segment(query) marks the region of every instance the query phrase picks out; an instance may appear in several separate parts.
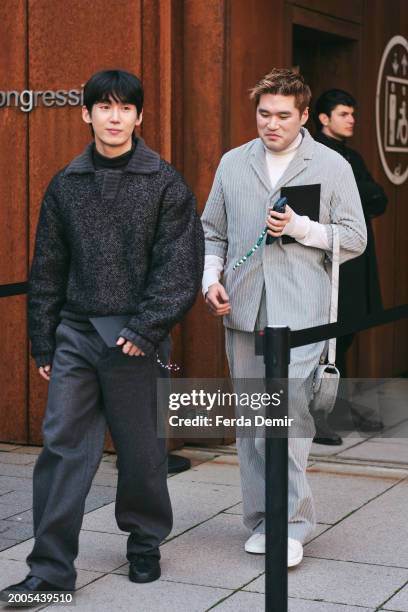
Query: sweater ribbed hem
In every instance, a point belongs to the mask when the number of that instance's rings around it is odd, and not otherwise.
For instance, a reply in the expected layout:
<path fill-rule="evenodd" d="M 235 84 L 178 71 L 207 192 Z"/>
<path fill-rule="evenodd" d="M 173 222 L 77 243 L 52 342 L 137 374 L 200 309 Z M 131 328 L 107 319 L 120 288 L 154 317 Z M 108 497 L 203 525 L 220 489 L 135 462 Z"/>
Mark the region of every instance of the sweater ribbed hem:
<path fill-rule="evenodd" d="M 119 336 L 123 337 L 128 340 L 134 344 L 144 352 L 146 356 L 153 355 L 156 347 L 150 341 L 136 333 L 132 330 L 128 328 L 123 328 L 119 334 Z"/>
<path fill-rule="evenodd" d="M 43 353 L 45 354 L 41 354 L 33 355 L 33 358 L 35 361 L 37 368 L 43 367 L 47 365 L 52 365 L 54 354 L 55 353 Z"/>

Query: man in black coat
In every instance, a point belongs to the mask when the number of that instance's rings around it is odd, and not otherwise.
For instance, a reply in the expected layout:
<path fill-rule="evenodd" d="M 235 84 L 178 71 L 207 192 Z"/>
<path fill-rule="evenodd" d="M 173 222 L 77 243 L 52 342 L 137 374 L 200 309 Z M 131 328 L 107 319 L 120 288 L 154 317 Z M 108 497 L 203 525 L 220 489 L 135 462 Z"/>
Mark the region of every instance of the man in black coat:
<path fill-rule="evenodd" d="M 360 195 L 367 227 L 367 247 L 362 255 L 341 265 L 339 279 L 338 321 L 351 322 L 382 309 L 382 304 L 376 257 L 374 236 L 371 223 L 371 219 L 384 213 L 387 205 L 387 198 L 382 187 L 375 182 L 369 172 L 361 155 L 346 144 L 348 138 L 353 137 L 356 102 L 349 93 L 338 89 L 331 89 L 322 94 L 316 102 L 314 116 L 317 129 L 316 140 L 341 154 L 351 165 Z M 315 442 L 323 444 L 342 444 L 342 439 L 328 426 L 326 414 L 315 415 L 316 433 Z M 337 365 L 342 376 L 346 376 L 346 353 L 353 341 L 354 333 L 337 339 Z M 357 413 L 354 408 L 353 418 L 356 426 L 365 431 L 375 431 L 382 428 L 382 423 L 376 418 Z"/>
<path fill-rule="evenodd" d="M 42 202 L 29 288 L 29 329 L 33 355 L 41 376 L 49 382 L 48 402 L 43 425 L 44 447 L 35 466 L 33 488 L 34 546 L 27 560 L 30 570 L 25 580 L 2 591 L 0 599 L 7 601 L 11 594 L 34 594 L 75 589 L 76 573 L 74 566 L 86 497 L 103 453 L 105 429 L 108 424 L 118 456 L 118 483 L 115 513 L 119 528 L 129 533 L 127 544 L 130 581 L 141 583 L 155 580 L 160 577 L 159 545 L 172 528 L 172 513 L 167 486 L 167 456 L 165 440 L 157 437 L 157 405 L 156 384 L 159 374 L 158 355 L 172 328 L 193 304 L 201 284 L 204 252 L 203 231 L 195 207 L 195 198 L 179 173 L 135 135 L 135 127 L 142 123 L 143 89 L 138 77 L 124 71 L 112 70 L 94 74 L 84 87 L 83 119 L 92 129 L 95 141 L 52 179 Z"/>

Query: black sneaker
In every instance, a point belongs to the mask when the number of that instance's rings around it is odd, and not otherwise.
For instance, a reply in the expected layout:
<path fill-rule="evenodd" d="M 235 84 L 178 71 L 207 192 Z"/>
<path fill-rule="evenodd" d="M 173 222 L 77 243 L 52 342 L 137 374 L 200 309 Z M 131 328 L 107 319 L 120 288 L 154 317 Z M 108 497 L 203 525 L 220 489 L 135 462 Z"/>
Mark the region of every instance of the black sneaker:
<path fill-rule="evenodd" d="M 154 581 L 161 577 L 160 561 L 158 557 L 150 555 L 138 555 L 135 560 L 131 561 L 129 567 L 129 580 L 136 583 L 146 583 Z"/>
<path fill-rule="evenodd" d="M 319 411 L 312 413 L 314 420 L 316 431 L 313 440 L 314 443 L 325 445 L 340 445 L 343 443 L 342 439 L 339 434 L 332 429 L 329 425 L 327 421 L 327 417 L 325 411 Z"/>

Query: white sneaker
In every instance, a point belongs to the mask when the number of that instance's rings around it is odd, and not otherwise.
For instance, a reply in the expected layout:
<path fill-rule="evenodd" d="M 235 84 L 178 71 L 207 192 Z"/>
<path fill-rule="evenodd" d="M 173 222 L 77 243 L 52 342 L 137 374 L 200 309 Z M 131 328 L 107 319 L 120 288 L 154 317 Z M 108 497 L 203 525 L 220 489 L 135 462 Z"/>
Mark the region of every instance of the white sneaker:
<path fill-rule="evenodd" d="M 258 554 L 265 554 L 265 533 L 253 533 L 245 543 L 245 551 L 249 553 Z"/>
<path fill-rule="evenodd" d="M 303 545 L 298 541 L 289 537 L 288 540 L 288 567 L 293 567 L 299 565 L 303 558 Z M 245 551 L 254 554 L 265 554 L 265 534 L 261 533 L 254 533 L 245 543 Z"/>
<path fill-rule="evenodd" d="M 294 567 L 300 564 L 303 558 L 303 548 L 302 543 L 292 538 L 288 537 L 288 567 Z"/>

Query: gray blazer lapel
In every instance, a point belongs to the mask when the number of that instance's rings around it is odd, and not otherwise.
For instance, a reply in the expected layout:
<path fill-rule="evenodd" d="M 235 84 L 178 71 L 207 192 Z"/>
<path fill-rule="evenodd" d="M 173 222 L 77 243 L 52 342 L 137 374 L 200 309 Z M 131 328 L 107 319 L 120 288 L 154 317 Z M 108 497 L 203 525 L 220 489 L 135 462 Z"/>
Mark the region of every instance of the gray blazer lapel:
<path fill-rule="evenodd" d="M 267 172 L 264 146 L 262 141 L 260 138 L 255 141 L 255 144 L 251 154 L 250 164 L 259 179 L 266 189 L 268 193 L 271 191 L 271 186 L 269 178 Z"/>
<path fill-rule="evenodd" d="M 301 172 L 307 168 L 307 164 L 302 155 L 300 155 L 300 151 L 298 150 L 295 156 L 273 189 L 273 193 L 271 197 L 277 193 L 281 188 L 283 186 L 292 180 L 296 176 Z"/>

